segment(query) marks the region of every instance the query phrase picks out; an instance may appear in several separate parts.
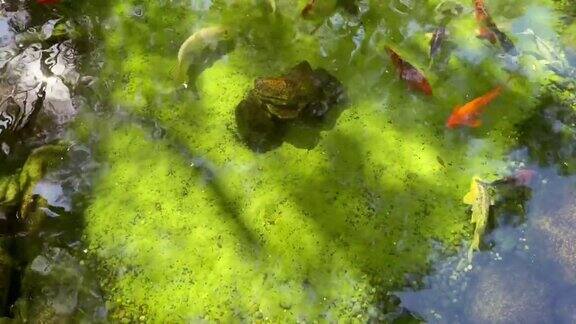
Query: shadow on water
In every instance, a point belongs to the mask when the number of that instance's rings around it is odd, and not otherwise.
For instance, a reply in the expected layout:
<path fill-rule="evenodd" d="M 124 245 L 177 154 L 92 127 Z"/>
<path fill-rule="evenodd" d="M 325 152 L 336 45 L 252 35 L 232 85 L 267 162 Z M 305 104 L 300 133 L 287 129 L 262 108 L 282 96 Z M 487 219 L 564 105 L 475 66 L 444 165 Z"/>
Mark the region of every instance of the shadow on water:
<path fill-rule="evenodd" d="M 170 148 L 178 152 L 181 157 L 191 166 L 200 173 L 204 183 L 211 189 L 216 198 L 216 204 L 220 207 L 222 214 L 233 219 L 236 226 L 235 232 L 242 238 L 242 242 L 254 250 L 258 250 L 257 239 L 252 231 L 244 222 L 238 213 L 239 209 L 223 188 L 222 180 L 218 179 L 214 167 L 209 160 L 204 159 L 201 155 L 195 152 L 188 146 L 182 143 L 168 131 L 155 121 L 136 117 L 122 118 L 124 123 L 141 125 L 154 140 L 166 142 Z"/>
<path fill-rule="evenodd" d="M 365 169 L 371 161 L 366 159 L 367 153 L 360 141 L 336 131 L 328 135 L 323 147 L 331 163 L 326 170 L 315 170 L 320 174 L 338 174 L 338 177 L 329 178 L 313 174 L 300 180 L 302 184 L 298 190 L 291 193 L 303 213 L 317 224 L 329 241 L 350 248 L 361 257 L 357 261 L 368 262 L 360 265 L 361 269 L 377 282 L 385 278 L 379 278 L 381 273 L 402 272 L 408 269 L 391 269 L 390 264 L 410 266 L 408 262 L 398 262 L 400 258 L 422 255 L 422 249 L 426 249 L 425 235 L 420 231 L 430 226 L 428 216 L 435 204 L 426 200 L 428 196 L 436 196 L 439 202 L 446 198 L 443 193 L 435 191 L 435 187 L 415 174 L 408 174 L 405 179 L 397 179 L 382 174 L 383 181 L 375 180 Z M 348 204 L 357 205 L 358 214 L 348 213 Z M 404 190 L 398 190 L 397 180 L 403 183 Z M 340 188 L 327 196 L 328 188 Z M 411 208 L 406 208 L 408 204 L 412 204 Z"/>
<path fill-rule="evenodd" d="M 224 188 L 224 180 L 218 178 L 216 168 L 211 162 L 202 155 L 183 143 L 159 122 L 155 120 L 133 115 L 123 112 L 106 112 L 99 117 L 110 122 L 105 124 L 99 121 L 92 127 L 99 127 L 98 141 L 102 141 L 109 136 L 114 136 L 113 132 L 124 127 L 139 126 L 143 131 L 143 135 L 152 143 L 162 146 L 177 153 L 180 162 L 189 167 L 192 174 L 198 174 L 198 183 L 186 183 L 186 187 L 206 187 L 212 195 L 216 207 L 219 211 L 215 214 L 225 222 L 233 225 L 230 230 L 248 250 L 258 254 L 260 249 L 256 235 L 239 214 L 239 208 Z M 123 205 L 136 210 L 142 210 L 131 198 Z M 161 211 L 164 199 L 159 199 L 155 208 Z M 179 246 L 178 237 L 167 238 L 172 241 L 174 246 Z M 97 153 L 94 160 L 106 160 Z M 187 188 L 181 195 L 187 196 Z"/>

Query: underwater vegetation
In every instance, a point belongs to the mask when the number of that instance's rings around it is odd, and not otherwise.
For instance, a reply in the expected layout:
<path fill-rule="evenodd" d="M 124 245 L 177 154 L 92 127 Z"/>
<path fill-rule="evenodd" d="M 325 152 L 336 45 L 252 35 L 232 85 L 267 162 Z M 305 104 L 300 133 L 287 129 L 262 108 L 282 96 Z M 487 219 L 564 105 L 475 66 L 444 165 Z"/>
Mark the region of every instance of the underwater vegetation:
<path fill-rule="evenodd" d="M 542 109 L 520 126 L 520 144 L 528 148 L 528 152 L 532 159 L 544 166 L 558 165 L 560 170 L 564 174 L 573 174 L 576 170 L 576 152 L 572 144 L 576 139 L 574 125 L 576 121 L 574 113 L 574 109 L 553 99 L 547 97 L 543 99 Z"/>
<path fill-rule="evenodd" d="M 1 224 L 31 219 L 35 230 L 21 231 L 11 224 L 2 231 L 0 261 L 3 314 L 16 320 L 158 322 L 222 321 L 293 322 L 441 321 L 438 317 L 481 322 L 571 319 L 569 297 L 553 297 L 551 284 L 526 265 L 529 256 L 520 240 L 533 235 L 552 260 L 541 263 L 558 268 L 563 296 L 573 292 L 571 242 L 570 175 L 574 174 L 574 66 L 571 48 L 576 47 L 563 11 L 567 2 L 547 0 L 481 1 L 302 1 L 179 1 L 132 0 L 118 1 L 37 1 L 11 1 L 1 5 L 9 32 L 3 47 L 0 129 L 2 149 L 0 177 Z M 544 209 L 553 193 L 542 182 L 564 183 L 565 200 L 558 212 Z M 491 258 L 496 252 L 511 256 L 508 263 L 497 263 Z M 38 218 L 26 218 L 27 211 L 39 212 Z M 414 286 L 413 295 L 396 292 Z M 521 282 L 531 288 L 525 291 L 511 281 Z M 451 302 L 462 310 L 451 313 Z"/>

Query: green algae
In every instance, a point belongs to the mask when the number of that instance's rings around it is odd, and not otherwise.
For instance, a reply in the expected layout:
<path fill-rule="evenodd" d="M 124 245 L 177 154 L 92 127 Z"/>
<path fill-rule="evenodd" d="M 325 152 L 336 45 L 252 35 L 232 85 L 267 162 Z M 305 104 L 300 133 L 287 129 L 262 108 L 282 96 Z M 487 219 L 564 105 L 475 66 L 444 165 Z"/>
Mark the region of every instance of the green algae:
<path fill-rule="evenodd" d="M 493 57 L 499 52 L 471 36 L 476 24 L 471 14 L 455 18 L 448 27 L 460 49 L 442 72 L 428 68 L 425 28 L 438 1 L 415 7 L 408 16 L 396 15 L 384 3 L 373 3 L 361 26 L 355 17 L 339 10 L 313 34 L 309 34 L 321 22 L 300 20 L 298 15 L 305 2 L 278 1 L 277 14 L 246 1 L 215 1 L 210 11 L 191 11 L 187 1 L 124 1 L 113 4 L 105 38 L 107 66 L 101 77 L 111 88 L 111 103 L 141 120 L 152 120 L 167 130 L 164 138 L 154 138 L 146 125 L 130 122 L 100 125 L 99 159 L 107 166 L 98 179 L 86 217 L 86 239 L 92 252 L 107 271 L 108 292 L 116 319 L 132 320 L 175 321 L 202 319 L 228 321 L 245 319 L 266 321 L 365 320 L 379 317 L 378 303 L 387 290 L 402 284 L 405 273 L 426 271 L 430 240 L 456 245 L 471 233 L 465 206 L 461 202 L 471 176 L 502 173 L 506 151 L 516 143 L 515 125 L 526 119 L 539 103 L 525 93 L 537 94 L 539 87 L 522 76 L 507 82 L 509 75 Z M 256 154 L 242 144 L 235 131 L 234 110 L 256 77 L 279 74 L 303 59 L 328 70 L 344 83 L 349 99 L 334 128 L 323 130 L 314 149 L 298 148 L 298 139 L 266 154 Z M 204 70 L 197 80 L 199 100 L 189 91 L 175 87 L 171 77 L 179 45 L 192 31 L 217 23 L 234 27 L 237 43 L 234 51 Z M 451 110 L 500 83 L 506 83 L 506 89 L 484 115 L 484 127 L 474 130 L 445 131 L 444 123 Z M 384 51 L 386 45 L 396 47 L 401 55 L 424 72 L 433 85 L 435 96 L 429 99 L 411 93 L 397 78 Z M 503 18 L 523 14 L 515 10 L 528 4 L 549 5 L 549 1 L 514 1 L 523 5 L 498 8 Z M 130 14 L 136 5 L 145 12 L 141 18 Z M 294 130 L 295 139 L 306 134 Z M 361 47 L 353 41 L 364 37 Z"/>

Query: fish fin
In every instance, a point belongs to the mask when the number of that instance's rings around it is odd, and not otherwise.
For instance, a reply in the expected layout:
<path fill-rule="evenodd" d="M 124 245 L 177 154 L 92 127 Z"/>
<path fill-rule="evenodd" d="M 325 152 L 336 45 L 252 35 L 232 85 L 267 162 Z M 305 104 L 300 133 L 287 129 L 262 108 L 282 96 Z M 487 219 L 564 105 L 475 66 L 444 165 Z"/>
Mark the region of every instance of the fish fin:
<path fill-rule="evenodd" d="M 477 182 L 479 178 L 476 176 L 474 176 L 471 181 L 470 187 L 470 191 L 463 197 L 463 203 L 470 205 L 473 205 L 478 197 L 479 193 L 479 190 Z"/>
<path fill-rule="evenodd" d="M 268 0 L 268 1 L 270 8 L 271 9 L 273 14 L 275 14 L 277 9 L 277 7 L 276 0 Z"/>
<path fill-rule="evenodd" d="M 451 129 L 455 128 L 460 124 L 458 120 L 457 119 L 456 115 L 459 108 L 458 106 L 455 106 L 452 111 L 452 112 L 446 121 L 446 127 L 451 128 Z"/>
<path fill-rule="evenodd" d="M 482 27 L 478 32 L 477 38 L 482 39 L 488 40 L 490 43 L 495 44 L 497 40 L 496 35 L 486 27 Z"/>
<path fill-rule="evenodd" d="M 463 198 L 463 203 L 468 205 L 472 205 L 475 201 L 476 197 L 477 194 L 475 194 L 471 191 L 470 190 Z"/>
<path fill-rule="evenodd" d="M 470 126 L 474 128 L 476 128 L 482 125 L 482 120 L 477 117 L 473 118 L 468 124 Z"/>
<path fill-rule="evenodd" d="M 433 91 L 431 86 L 428 81 L 424 78 L 424 79 L 421 85 L 422 90 L 426 95 L 431 96 L 433 95 Z"/>

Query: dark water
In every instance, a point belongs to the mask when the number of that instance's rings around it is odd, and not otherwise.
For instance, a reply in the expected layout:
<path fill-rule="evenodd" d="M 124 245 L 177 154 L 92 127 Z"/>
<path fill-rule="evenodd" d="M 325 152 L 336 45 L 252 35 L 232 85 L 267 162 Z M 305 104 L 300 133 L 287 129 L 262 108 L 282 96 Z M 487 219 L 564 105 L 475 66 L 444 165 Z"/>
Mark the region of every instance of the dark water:
<path fill-rule="evenodd" d="M 299 15 L 306 2 L 279 1 L 274 10 L 267 1 L 64 1 L 57 5 L 42 5 L 32 1 L 0 1 L 0 277 L 1 316 L 16 321 L 69 322 L 320 321 L 479 323 L 576 323 L 576 53 L 574 4 L 569 1 L 486 2 L 495 18 L 497 44 L 477 39 L 473 7 L 468 1 L 355 1 L 323 2 L 307 20 Z M 325 71 L 312 77 L 293 76 L 295 84 L 313 83 L 293 102 L 314 104 L 316 117 L 269 122 L 266 116 L 248 144 L 233 111 L 244 98 L 253 108 L 259 105 L 257 78 L 285 76 L 302 59 Z M 212 25 L 230 25 L 234 44 L 217 50 L 191 69 L 187 88 L 172 81 L 178 48 L 190 33 Z M 499 183 L 479 250 L 468 254 L 474 228 L 469 222 L 470 206 L 460 203 L 473 175 Z M 453 108 L 486 92 L 499 83 L 508 88 L 496 107 L 487 108 L 479 128 L 446 129 L 445 123 Z M 399 80 L 385 48 L 390 47 L 428 76 L 434 92 L 430 98 Z M 433 60 L 428 59 L 428 39 L 443 25 L 449 32 Z M 525 170 L 531 175 L 524 182 L 503 181 Z M 289 116 L 291 112 L 274 107 L 276 115 Z M 341 81 L 343 89 L 325 90 Z"/>

